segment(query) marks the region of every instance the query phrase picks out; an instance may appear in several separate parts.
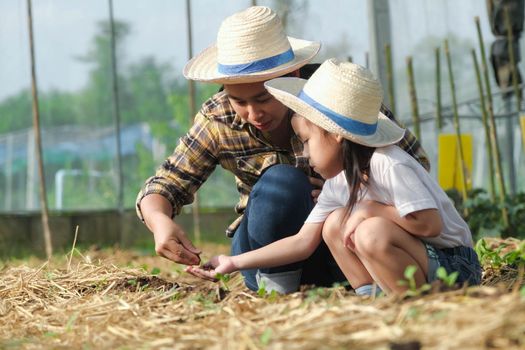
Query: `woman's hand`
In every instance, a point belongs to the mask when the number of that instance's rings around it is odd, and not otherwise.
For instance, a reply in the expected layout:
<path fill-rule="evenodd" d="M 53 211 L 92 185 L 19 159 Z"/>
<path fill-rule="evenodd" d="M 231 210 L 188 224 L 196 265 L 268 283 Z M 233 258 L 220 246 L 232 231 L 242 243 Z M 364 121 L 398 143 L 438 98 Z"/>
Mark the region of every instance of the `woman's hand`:
<path fill-rule="evenodd" d="M 201 266 L 187 266 L 185 271 L 197 277 L 208 280 L 213 281 L 217 281 L 217 274 L 225 274 L 233 272 L 239 270 L 234 263 L 233 257 L 225 255 L 219 255 L 213 257 L 206 263 Z"/>

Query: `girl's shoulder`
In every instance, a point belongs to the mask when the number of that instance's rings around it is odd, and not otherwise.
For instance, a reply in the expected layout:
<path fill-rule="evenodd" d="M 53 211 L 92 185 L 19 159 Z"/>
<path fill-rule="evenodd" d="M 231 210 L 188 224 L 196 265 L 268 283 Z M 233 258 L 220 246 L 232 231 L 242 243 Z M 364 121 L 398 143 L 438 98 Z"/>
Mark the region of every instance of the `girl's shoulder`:
<path fill-rule="evenodd" d="M 396 145 L 391 145 L 389 146 L 381 147 L 377 148 L 372 156 L 371 161 L 371 166 L 377 165 L 384 166 L 391 166 L 395 164 L 404 163 L 409 164 L 410 156 L 404 151 Z"/>
<path fill-rule="evenodd" d="M 382 175 L 386 172 L 394 167 L 401 166 L 407 167 L 416 170 L 420 164 L 416 161 L 407 153 L 397 145 L 389 145 L 391 146 L 381 147 L 376 149 L 371 159 L 370 164 L 370 169 L 372 174 L 378 175 Z"/>

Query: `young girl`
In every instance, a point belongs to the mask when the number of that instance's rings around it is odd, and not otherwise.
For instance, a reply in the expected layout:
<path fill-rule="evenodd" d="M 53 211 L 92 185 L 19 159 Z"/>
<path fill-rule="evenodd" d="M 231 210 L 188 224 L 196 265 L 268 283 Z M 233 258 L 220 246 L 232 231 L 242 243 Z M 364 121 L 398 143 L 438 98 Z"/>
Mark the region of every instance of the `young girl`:
<path fill-rule="evenodd" d="M 468 226 L 455 209 L 451 201 L 437 183 L 420 164 L 394 144 L 401 139 L 404 131 L 379 112 L 382 99 L 382 87 L 367 69 L 354 64 L 330 59 L 322 64 L 308 81 L 296 78 L 279 78 L 268 81 L 265 86 L 278 100 L 296 112 L 292 120 L 293 129 L 302 141 L 311 166 L 326 180 L 316 205 L 298 233 L 257 250 L 235 256 L 218 255 L 201 267 L 188 267 L 187 271 L 203 278 L 214 279 L 217 273 L 227 273 L 246 268 L 279 266 L 306 259 L 323 239 L 352 287 L 360 294 L 371 294 L 373 282 L 377 283 L 383 291 L 399 293 L 406 289 L 397 282 L 404 279 L 404 271 L 410 264 L 417 267 L 415 279 L 418 286 L 436 279 L 436 269 L 442 265 L 449 273 L 459 271 L 458 283 L 480 284 L 481 270 Z"/>

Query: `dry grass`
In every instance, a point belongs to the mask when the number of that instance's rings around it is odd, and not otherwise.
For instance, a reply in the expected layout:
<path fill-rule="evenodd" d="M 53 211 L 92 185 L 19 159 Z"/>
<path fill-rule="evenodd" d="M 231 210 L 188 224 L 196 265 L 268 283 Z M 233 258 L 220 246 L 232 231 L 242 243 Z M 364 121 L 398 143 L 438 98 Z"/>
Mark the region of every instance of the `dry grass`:
<path fill-rule="evenodd" d="M 182 272 L 181 267 L 158 257 L 140 256 L 128 251 L 84 251 L 69 263 L 68 257 L 56 258 L 48 263 L 38 260 L 10 261 L 1 266 L 0 293 L 0 348 L 12 349 L 71 348 L 100 349 L 202 349 L 330 349 L 334 348 L 373 349 L 447 349 L 525 349 L 525 299 L 520 297 L 517 286 L 521 285 L 515 269 L 492 271 L 484 279 L 491 285 L 432 294 L 416 298 L 406 299 L 387 297 L 372 299 L 358 297 L 342 288 L 308 289 L 287 296 L 261 297 L 243 288 L 240 276 L 236 275 L 226 285 L 200 281 Z M 207 246 L 203 251 L 218 252 L 227 250 L 222 246 Z M 160 274 L 154 276 L 150 274 L 153 267 L 160 269 Z"/>

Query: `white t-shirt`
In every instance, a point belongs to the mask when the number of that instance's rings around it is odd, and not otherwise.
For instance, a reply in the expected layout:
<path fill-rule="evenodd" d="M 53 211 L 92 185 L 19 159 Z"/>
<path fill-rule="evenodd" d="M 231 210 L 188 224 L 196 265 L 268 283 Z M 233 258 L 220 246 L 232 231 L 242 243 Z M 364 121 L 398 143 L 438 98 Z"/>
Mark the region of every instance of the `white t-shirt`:
<path fill-rule="evenodd" d="M 473 244 L 470 231 L 466 223 L 460 216 L 450 199 L 439 185 L 417 161 L 397 146 L 393 145 L 376 149 L 370 161 L 370 181 L 363 198 L 376 201 L 393 206 L 398 210 L 400 216 L 405 216 L 413 212 L 428 209 L 437 209 L 441 217 L 443 226 L 441 234 L 434 238 L 420 238 L 438 248 L 448 248 L 462 245 L 472 247 Z M 312 223 L 324 222 L 329 214 L 339 208 L 346 206 L 349 198 L 349 188 L 343 171 L 333 178 L 326 181 L 318 198 L 318 202 L 305 222 Z"/>

